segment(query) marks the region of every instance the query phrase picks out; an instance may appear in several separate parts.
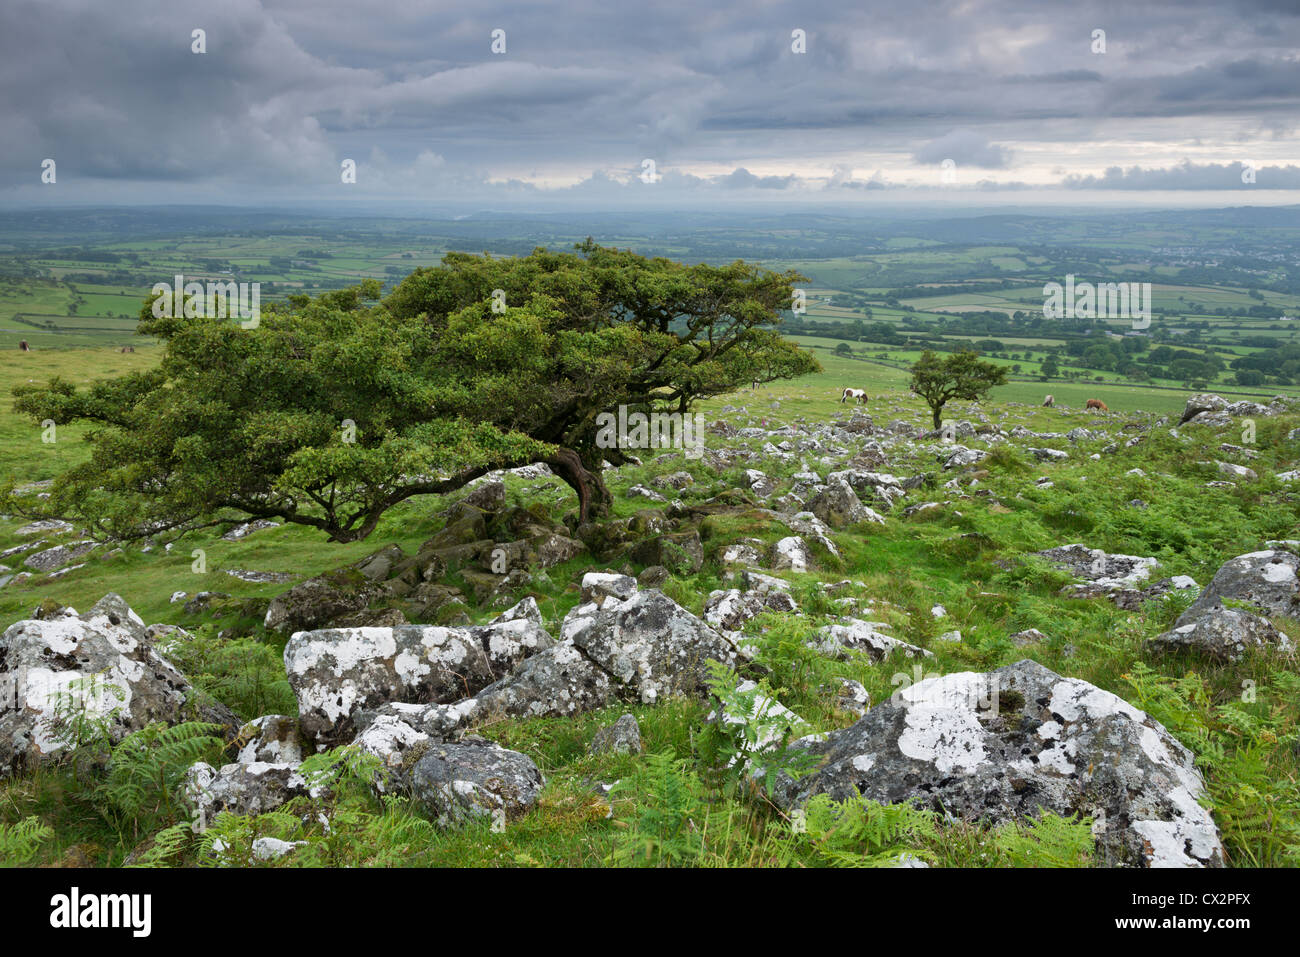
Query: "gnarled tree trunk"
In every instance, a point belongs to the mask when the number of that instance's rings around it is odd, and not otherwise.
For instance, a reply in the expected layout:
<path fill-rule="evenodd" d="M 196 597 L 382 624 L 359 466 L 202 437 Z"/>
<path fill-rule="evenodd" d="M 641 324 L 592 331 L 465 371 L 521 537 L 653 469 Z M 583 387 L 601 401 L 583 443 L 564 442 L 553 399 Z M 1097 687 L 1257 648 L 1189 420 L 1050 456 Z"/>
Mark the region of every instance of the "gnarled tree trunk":
<path fill-rule="evenodd" d="M 593 516 L 605 514 L 613 500 L 599 472 L 589 470 L 577 452 L 561 447 L 551 458 L 544 460 L 553 472 L 573 488 L 579 499 L 579 524 L 588 522 Z"/>

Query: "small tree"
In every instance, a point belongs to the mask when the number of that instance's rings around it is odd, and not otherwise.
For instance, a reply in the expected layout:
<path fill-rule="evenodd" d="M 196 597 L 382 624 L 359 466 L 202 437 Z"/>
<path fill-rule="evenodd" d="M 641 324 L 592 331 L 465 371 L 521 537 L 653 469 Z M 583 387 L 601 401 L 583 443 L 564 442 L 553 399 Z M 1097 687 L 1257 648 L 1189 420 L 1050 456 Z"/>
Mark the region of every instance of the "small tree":
<path fill-rule="evenodd" d="M 160 364 L 84 388 L 62 378 L 15 387 L 15 409 L 38 422 L 88 422 L 91 455 L 57 477 L 44 500 L 0 490 L 0 513 L 76 519 L 99 537 L 129 539 L 266 517 L 314 527 L 340 543 L 363 540 L 388 510 L 415 496 L 450 493 L 490 471 L 544 462 L 576 492 L 579 523 L 606 513 L 612 500 L 601 475 L 602 462 L 626 462 L 620 438 L 608 443 L 601 422 L 621 410 L 686 416 L 703 398 L 821 370 L 815 359 L 777 331 L 799 274 L 773 272 L 739 261 L 726 266 L 687 265 L 585 242 L 568 253 L 538 249 L 528 256 L 503 258 L 449 252 L 439 267 L 416 270 L 383 299 L 378 279 L 316 296 L 290 295 L 287 304 L 267 304 L 252 329 L 220 317 L 155 315 L 152 300 L 144 305 L 138 330 L 165 343 Z"/>
<path fill-rule="evenodd" d="M 1057 377 L 1060 373 L 1060 369 L 1055 355 L 1049 353 L 1043 361 L 1041 367 L 1041 371 L 1042 375 L 1048 378 Z"/>
<path fill-rule="evenodd" d="M 847 342 L 842 342 L 836 346 L 834 352 L 835 355 L 844 357 L 851 356 L 852 352 L 851 348 Z"/>
<path fill-rule="evenodd" d="M 927 349 L 912 367 L 911 389 L 923 398 L 932 410 L 934 429 L 941 427 L 941 411 L 948 401 L 955 398 L 972 401 L 985 398 L 993 386 L 1004 384 L 1007 378 L 1007 368 L 979 360 L 977 352 L 961 351 L 944 358 Z"/>

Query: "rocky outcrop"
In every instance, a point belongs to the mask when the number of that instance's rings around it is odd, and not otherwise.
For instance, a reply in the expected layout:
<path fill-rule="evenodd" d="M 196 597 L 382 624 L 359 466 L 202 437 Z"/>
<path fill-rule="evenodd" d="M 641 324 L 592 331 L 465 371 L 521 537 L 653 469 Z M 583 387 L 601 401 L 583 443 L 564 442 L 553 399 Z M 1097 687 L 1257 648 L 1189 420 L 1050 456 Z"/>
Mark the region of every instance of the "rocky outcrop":
<path fill-rule="evenodd" d="M 227 726 L 232 733 L 239 724 L 229 710 L 198 695 L 185 676 L 157 651 L 142 619 L 118 595 L 109 593 L 82 616 L 67 608 L 52 618 L 19 620 L 0 636 L 0 775 L 37 765 L 64 752 L 69 734 L 68 719 L 75 714 L 104 721 L 113 742 L 158 721 L 171 724 L 186 720 L 210 721 Z"/>
<path fill-rule="evenodd" d="M 919 681 L 871 709 L 855 724 L 820 741 L 806 739 L 796 745 L 821 761 L 817 770 L 796 780 L 783 776 L 775 792 L 785 807 L 797 807 L 819 792 L 841 801 L 858 795 L 884 803 L 914 802 L 972 821 L 1000 822 L 1030 818 L 1041 811 L 1093 817 L 1098 857 L 1104 864 L 1161 867 L 1223 866 L 1223 851 L 1214 820 L 1198 801 L 1204 785 L 1188 751 L 1153 718 L 1110 693 L 1078 679 L 1065 678 L 1030 660 L 987 673 L 955 673 Z"/>
<path fill-rule="evenodd" d="M 320 748 L 343 742 L 354 733 L 354 712 L 390 702 L 454 702 L 472 695 L 505 675 L 528 656 L 549 648 L 555 643 L 541 626 L 535 604 L 529 599 L 482 627 L 401 626 L 393 628 L 329 629 L 296 633 L 285 647 L 284 659 L 288 680 L 298 700 L 300 728 L 305 738 Z"/>

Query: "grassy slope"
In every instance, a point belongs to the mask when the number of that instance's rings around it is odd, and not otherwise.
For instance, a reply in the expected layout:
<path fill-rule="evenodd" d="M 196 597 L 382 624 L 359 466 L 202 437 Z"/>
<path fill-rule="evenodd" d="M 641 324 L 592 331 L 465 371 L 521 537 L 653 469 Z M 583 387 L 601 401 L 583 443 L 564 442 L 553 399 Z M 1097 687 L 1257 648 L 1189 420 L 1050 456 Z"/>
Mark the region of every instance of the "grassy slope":
<path fill-rule="evenodd" d="M 993 497 L 955 500 L 952 491 L 913 492 L 907 501 L 953 501 L 916 521 L 891 513 L 888 523 L 839 533 L 843 561 L 795 579 L 804 615 L 770 621 L 763 656 L 774 667 L 780 699 L 822 730 L 851 723 L 823 689 L 837 675 L 860 680 L 876 702 L 889 697 L 910 664 L 832 662 L 801 651 L 803 638 L 832 611 L 816 583 L 852 579 L 848 594 L 873 605 L 867 617 L 888 622 L 895 636 L 933 649 L 926 673 L 989 669 L 1029 656 L 1068 676 L 1080 676 L 1149 710 L 1199 754 L 1233 863 L 1295 866 L 1300 797 L 1295 744 L 1300 698 L 1294 663 L 1266 653 L 1229 668 L 1191 660 L 1151 660 L 1141 643 L 1167 627 L 1181 608 L 1172 600 L 1133 615 L 1100 601 L 1067 601 L 1056 595 L 1067 577 L 1035 564 L 1005 569 L 997 561 L 1074 540 L 1115 552 L 1159 557 L 1164 575 L 1188 574 L 1204 585 L 1222 562 L 1271 538 L 1294 537 L 1300 518 L 1296 495 L 1278 490 L 1272 474 L 1296 466 L 1296 451 L 1282 447 L 1282 436 L 1300 420 L 1260 419 L 1253 466 L 1262 481 L 1233 489 L 1205 488 L 1212 475 L 1197 461 L 1228 457 L 1217 445 L 1241 436 L 1190 427 L 1191 448 L 1156 429 L 1144 443 L 1094 462 L 1086 456 L 1105 443 L 1046 443 L 1071 451 L 1069 462 L 1042 466 L 1013 453 L 994 456 L 983 484 Z M 273 818 L 250 826 L 313 843 L 300 859 L 335 864 L 426 863 L 598 865 L 642 838 L 645 810 L 662 804 L 665 785 L 647 779 L 644 760 L 585 753 L 591 734 L 627 708 L 578 718 L 504 722 L 480 731 L 535 758 L 549 782 L 539 811 L 497 835 L 485 825 L 438 836 L 401 806 L 382 815 L 363 798 L 346 842 Z M 284 586 L 244 584 L 224 574 L 225 568 L 249 568 L 311 576 L 394 541 L 410 551 L 440 525 L 437 502 L 425 501 L 392 513 L 369 541 L 346 547 L 325 544 L 309 531 L 277 528 L 228 544 L 209 534 L 187 537 L 172 550 L 95 559 L 65 578 L 0 588 L 0 621 L 16 621 L 45 597 L 83 609 L 109 590 L 120 591 L 148 622 L 181 621 L 200 636 L 185 655 L 193 677 L 250 719 L 283 696 L 283 688 L 251 692 L 240 671 L 274 664 L 281 644 L 273 638 L 224 658 L 205 637 L 213 629 L 180 616 L 172 591 L 220 590 L 239 596 L 270 596 Z M 681 781 L 698 783 L 708 801 L 687 802 L 685 814 L 706 836 L 687 860 L 707 864 L 812 864 L 826 862 L 823 844 L 796 835 L 764 801 L 741 795 L 716 773 L 700 706 L 676 702 L 655 709 L 635 707 L 649 751 L 671 750 L 688 761 Z M 117 862 L 175 816 L 127 819 L 106 809 L 105 797 L 64 771 L 49 771 L 0 789 L 0 825 L 36 814 L 54 828 L 36 860 Z M 895 370 L 829 356 L 822 374 L 710 401 L 703 411 L 737 425 L 818 423 L 846 410 L 836 400 L 845 384 L 868 388 L 876 421 L 926 416 Z M 20 420 L 0 405 L 0 458 L 6 478 L 41 479 L 85 451 L 69 428 L 54 447 L 41 444 L 35 427 Z M 1085 416 L 1066 386 L 1049 388 L 1075 409 L 1037 409 L 1043 387 L 1032 384 L 1033 407 L 1005 407 L 1015 392 L 985 406 L 1000 424 L 1055 432 L 1153 419 L 1144 413 Z M 154 361 L 154 353 L 94 352 L 28 355 L 0 370 L 0 391 L 37 374 L 105 375 Z M 941 864 L 984 865 L 1011 862 L 1001 838 L 974 827 L 956 826 L 905 843 Z M 660 472 L 687 468 L 698 480 L 684 497 L 701 499 L 739 483 L 741 468 L 720 473 L 671 453 L 613 477 L 617 515 L 632 515 L 644 502 L 625 498 L 626 489 Z M 537 578 L 533 587 L 552 626 L 575 601 L 582 559 Z M 772 540 L 788 532 L 762 517 L 741 515 L 702 526 L 707 551 L 744 536 Z M 697 614 L 725 573 L 710 561 L 699 574 L 669 580 L 664 590 Z M 553 487 L 534 492 L 512 479 L 511 496 L 546 502 L 556 519 L 573 506 L 565 489 Z M 892 460 L 889 470 L 903 476 L 937 469 L 932 457 L 919 452 Z M 632 791 L 610 807 L 589 782 L 630 778 Z M 1112 409 L 1133 409 L 1151 396 L 1162 400 L 1156 412 L 1182 407 L 1176 394 L 1152 393 L 1111 401 Z M 1027 649 L 1011 647 L 1006 635 L 1033 626 L 1050 639 Z M 12 521 L 0 523 L 0 550 L 17 542 Z M 207 552 L 207 574 L 190 570 L 195 547 Z M 961 629 L 960 645 L 935 641 L 940 631 Z M 786 479 L 798 466 L 770 464 L 769 474 Z M 942 622 L 929 614 L 936 601 L 949 610 Z M 1040 474 L 1055 480 L 1052 490 L 1033 487 Z M 961 403 L 948 412 L 956 420 L 968 414 Z M 1242 700 L 1247 681 L 1257 696 Z M 1298 638 L 1296 622 L 1280 623 Z"/>

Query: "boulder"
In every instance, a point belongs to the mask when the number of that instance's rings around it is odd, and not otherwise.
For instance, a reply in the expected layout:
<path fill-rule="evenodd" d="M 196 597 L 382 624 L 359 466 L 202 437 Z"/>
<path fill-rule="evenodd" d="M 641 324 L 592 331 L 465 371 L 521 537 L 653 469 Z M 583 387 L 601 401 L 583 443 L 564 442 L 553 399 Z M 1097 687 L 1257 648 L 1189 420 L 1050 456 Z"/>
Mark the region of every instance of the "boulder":
<path fill-rule="evenodd" d="M 460 824 L 477 817 L 491 819 L 494 824 L 517 820 L 533 808 L 543 787 L 543 777 L 534 762 L 526 756 L 479 738 L 468 738 L 459 743 L 431 742 L 415 763 L 410 774 L 410 788 L 415 799 L 425 806 L 440 826 Z"/>
<path fill-rule="evenodd" d="M 703 548 L 698 531 L 693 529 L 688 531 L 658 535 L 640 542 L 630 550 L 629 557 L 632 562 L 646 566 L 659 565 L 679 573 L 692 573 L 702 568 L 704 557 Z"/>
<path fill-rule="evenodd" d="M 1158 652 L 1191 650 L 1217 662 L 1234 662 L 1240 660 L 1248 649 L 1273 646 L 1285 651 L 1295 650 L 1290 640 L 1266 619 L 1249 612 L 1220 606 L 1191 616 L 1183 614 L 1172 629 L 1149 641 L 1150 648 Z"/>
<path fill-rule="evenodd" d="M 1297 577 L 1297 570 L 1300 566 L 1300 552 L 1279 547 L 1235 557 L 1221 566 L 1194 604 L 1187 609 L 1179 621 L 1185 623 L 1221 605 L 1224 599 L 1245 602 L 1266 616 L 1280 615 L 1300 619 L 1300 581 Z"/>
<path fill-rule="evenodd" d="M 71 711 L 106 720 L 109 737 L 114 742 L 157 721 L 173 724 L 186 720 L 208 721 L 228 726 L 232 733 L 239 723 L 226 707 L 205 701 L 178 670 L 157 651 L 140 617 L 117 594 L 109 593 L 82 615 L 64 613 L 46 620 L 30 619 L 15 622 L 0 637 L 0 776 L 40 764 L 64 751 L 62 730 Z"/>
<path fill-rule="evenodd" d="M 734 644 L 659 591 L 640 591 L 623 601 L 607 599 L 602 606 L 590 603 L 573 608 L 561 626 L 561 639 L 569 641 L 590 660 L 649 704 L 672 695 L 700 695 L 706 693 L 707 661 L 716 660 L 734 667 L 738 653 Z"/>
<path fill-rule="evenodd" d="M 885 627 L 882 623 L 849 618 L 842 623 L 834 623 L 823 627 L 817 633 L 817 637 L 807 644 L 825 654 L 840 658 L 848 657 L 848 653 L 866 654 L 874 663 L 883 660 L 895 652 L 901 652 L 905 658 L 922 657 L 933 657 L 931 652 L 891 637 L 878 629 Z"/>
<path fill-rule="evenodd" d="M 284 634 L 326 627 L 336 620 L 365 610 L 386 594 L 382 586 L 369 578 L 354 566 L 333 571 L 300 583 L 272 599 L 264 617 L 264 628 Z M 188 614 L 191 603 L 187 603 L 186 610 Z"/>
<path fill-rule="evenodd" d="M 644 749 L 642 742 L 638 723 L 632 714 L 624 714 L 613 724 L 598 731 L 592 741 L 589 750 L 591 754 L 611 753 L 630 754 L 640 754 Z"/>
<path fill-rule="evenodd" d="M 23 561 L 24 565 L 39 572 L 49 572 L 59 568 L 83 556 L 98 547 L 97 541 L 86 539 L 56 546 L 29 554 Z"/>
<path fill-rule="evenodd" d="M 252 720 L 240 729 L 233 744 L 237 751 L 237 762 L 247 765 L 258 763 L 280 764 L 284 763 L 299 764 L 303 757 L 299 743 L 297 718 L 285 715 L 268 715 Z"/>
<path fill-rule="evenodd" d="M 736 632 L 742 629 L 745 622 L 766 611 L 789 613 L 797 611 L 798 606 L 792 596 L 786 591 L 774 590 L 766 592 L 740 590 L 733 588 L 725 590 L 715 590 L 709 594 L 704 607 L 704 620 L 711 626 L 723 632 Z"/>
<path fill-rule="evenodd" d="M 811 498 L 807 503 L 807 508 L 819 519 L 833 528 L 841 528 L 867 521 L 884 524 L 884 518 L 863 505 L 854 490 L 846 481 L 838 480 L 831 483 Z"/>
<path fill-rule="evenodd" d="M 1071 572 L 1074 576 L 1098 584 L 1131 587 L 1149 578 L 1151 571 L 1160 565 L 1154 558 L 1105 553 L 1099 549 L 1093 549 L 1081 544 L 1070 544 L 1034 553 L 1052 563 Z"/>
<path fill-rule="evenodd" d="M 1178 424 L 1182 425 L 1192 421 L 1204 413 L 1222 412 L 1228 408 L 1229 404 L 1224 398 L 1216 394 L 1204 393 L 1198 393 L 1189 397 L 1186 403 L 1184 411 Z"/>
<path fill-rule="evenodd" d="M 774 543 L 769 560 L 770 567 L 777 571 L 788 570 L 796 572 L 805 572 L 813 565 L 812 556 L 807 546 L 799 536 L 789 536 Z"/>
<path fill-rule="evenodd" d="M 195 811 L 195 823 L 198 830 L 205 830 L 222 811 L 242 816 L 262 814 L 274 810 L 293 798 L 302 796 L 319 797 L 324 795 L 320 789 L 311 787 L 300 771 L 298 763 L 271 763 L 263 762 L 226 764 L 218 770 L 203 762 L 198 762 L 188 769 L 182 791 L 185 802 Z"/>
<path fill-rule="evenodd" d="M 343 742 L 355 731 L 354 712 L 394 701 L 413 703 L 451 703 L 470 696 L 509 673 L 522 660 L 555 644 L 535 618 L 514 608 L 482 627 L 403 626 L 392 628 L 329 629 L 296 633 L 286 645 L 284 657 L 289 683 L 298 700 L 300 728 L 305 739 L 322 748 Z"/>
<path fill-rule="evenodd" d="M 955 673 L 923 680 L 896 692 L 891 700 L 875 705 L 859 722 L 820 741 L 804 740 L 795 746 L 821 759 L 817 770 L 796 780 L 782 775 L 775 796 L 784 807 L 798 807 L 819 792 L 841 801 L 857 795 L 889 805 L 911 801 L 967 820 L 994 823 L 1030 819 L 1042 811 L 1092 817 L 1098 858 L 1103 864 L 1160 867 L 1223 866 L 1223 850 L 1212 815 L 1197 802 L 1205 787 L 1188 750 L 1154 719 L 1112 694 L 1083 681 L 1059 676 L 1036 662 L 1026 660 L 988 673 Z"/>

